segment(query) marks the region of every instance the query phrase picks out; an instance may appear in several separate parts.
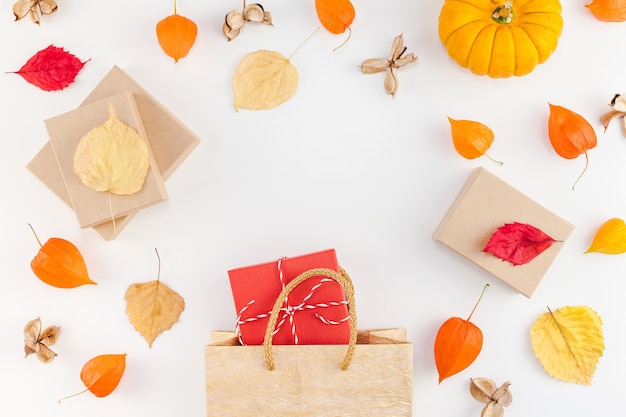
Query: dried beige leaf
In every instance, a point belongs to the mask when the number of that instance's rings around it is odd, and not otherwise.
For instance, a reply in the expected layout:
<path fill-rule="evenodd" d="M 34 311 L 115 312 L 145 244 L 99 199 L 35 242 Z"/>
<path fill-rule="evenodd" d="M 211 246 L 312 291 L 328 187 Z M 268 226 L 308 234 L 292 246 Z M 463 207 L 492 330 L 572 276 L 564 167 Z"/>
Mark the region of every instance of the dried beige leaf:
<path fill-rule="evenodd" d="M 249 54 L 238 64 L 232 83 L 234 95 L 234 106 L 237 111 L 241 108 L 252 110 L 261 110 L 274 108 L 285 102 L 295 94 L 299 80 L 298 72 L 291 62 L 280 53 L 268 50 L 260 50 Z"/>
<path fill-rule="evenodd" d="M 388 59 L 380 58 L 371 58 L 362 62 L 360 69 L 363 74 L 371 74 L 386 71 L 384 82 L 384 88 L 386 93 L 395 96 L 399 87 L 399 83 L 397 73 L 397 69 L 417 60 L 419 58 L 413 53 L 409 53 L 405 55 L 406 49 L 404 45 L 403 35 L 401 34 L 394 38 Z"/>
<path fill-rule="evenodd" d="M 33 353 L 42 363 L 49 363 L 58 355 L 48 347 L 57 343 L 60 333 L 60 327 L 56 326 L 50 326 L 42 330 L 42 324 L 40 318 L 28 321 L 24 329 L 24 348 L 26 357 Z"/>
<path fill-rule="evenodd" d="M 127 316 L 134 327 L 144 338 L 151 347 L 155 339 L 163 332 L 171 328 L 178 320 L 185 307 L 184 299 L 177 293 L 157 278 L 157 280 L 130 285 L 125 293 L 126 309 Z"/>
<path fill-rule="evenodd" d="M 90 131 L 79 141 L 74 154 L 74 172 L 85 186 L 97 191 L 108 192 L 119 195 L 131 195 L 141 190 L 150 167 L 148 147 L 142 137 L 132 128 L 119 120 L 110 108 L 110 116 L 104 124 L 94 128 Z"/>

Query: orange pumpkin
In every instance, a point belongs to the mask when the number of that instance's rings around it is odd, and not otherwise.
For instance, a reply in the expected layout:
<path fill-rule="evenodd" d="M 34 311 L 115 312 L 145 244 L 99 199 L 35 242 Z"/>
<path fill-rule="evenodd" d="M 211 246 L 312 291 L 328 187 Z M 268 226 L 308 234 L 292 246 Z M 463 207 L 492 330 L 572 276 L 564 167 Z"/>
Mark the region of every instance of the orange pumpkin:
<path fill-rule="evenodd" d="M 439 15 L 439 36 L 449 55 L 460 65 L 479 75 L 487 75 L 494 78 L 528 75 L 538 64 L 544 63 L 555 50 L 562 30 L 563 22 L 561 15 L 562 8 L 559 0 L 445 0 Z"/>

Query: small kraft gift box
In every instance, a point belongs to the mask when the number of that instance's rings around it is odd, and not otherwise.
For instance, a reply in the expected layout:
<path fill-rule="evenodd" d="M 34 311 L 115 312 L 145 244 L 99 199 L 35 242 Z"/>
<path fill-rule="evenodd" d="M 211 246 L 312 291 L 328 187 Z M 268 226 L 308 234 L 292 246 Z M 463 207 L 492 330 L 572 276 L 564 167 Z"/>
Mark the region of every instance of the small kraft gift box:
<path fill-rule="evenodd" d="M 406 341 L 406 331 L 402 328 L 358 331 L 353 283 L 343 268 L 338 272 L 332 269 L 318 268 L 304 272 L 289 282 L 276 298 L 268 318 L 263 338 L 263 345 L 243 346 L 235 332 L 212 332 L 212 344 L 205 347 L 207 417 L 327 417 L 384 416 L 403 417 L 412 415 L 412 344 Z M 319 345 L 274 345 L 272 341 L 279 318 L 280 311 L 290 293 L 308 280 L 317 279 L 321 276 L 332 279 L 345 289 L 349 314 L 349 336 L 347 344 Z"/>
<path fill-rule="evenodd" d="M 228 273 L 237 315 L 236 330 L 243 345 L 262 345 L 270 311 L 278 295 L 290 281 L 303 272 L 316 268 L 326 268 L 339 271 L 335 249 L 328 249 L 304 255 L 281 258 L 275 261 L 229 270 Z M 348 342 L 349 331 L 347 304 L 343 288 L 334 280 L 320 276 L 310 280 L 292 292 L 281 307 L 280 315 L 273 342 L 278 345 L 289 344 L 343 344 Z"/>
<path fill-rule="evenodd" d="M 574 225 L 544 207 L 484 168 L 476 168 L 469 177 L 433 234 L 433 238 L 495 276 L 528 298 L 532 296 L 574 229 Z M 501 226 L 515 222 L 532 225 L 558 241 L 525 265 L 514 265 L 483 250 L 493 233 Z"/>

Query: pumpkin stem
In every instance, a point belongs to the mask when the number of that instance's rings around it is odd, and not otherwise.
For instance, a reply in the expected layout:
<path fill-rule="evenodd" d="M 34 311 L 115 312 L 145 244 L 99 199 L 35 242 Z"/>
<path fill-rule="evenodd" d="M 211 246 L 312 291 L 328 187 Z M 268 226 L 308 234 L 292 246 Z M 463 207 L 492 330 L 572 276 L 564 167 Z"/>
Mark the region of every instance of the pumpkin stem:
<path fill-rule="evenodd" d="M 497 7 L 492 14 L 492 19 L 498 23 L 502 24 L 506 24 L 511 23 L 514 17 L 514 13 L 512 7 L 512 1 L 505 1 L 504 4 Z"/>
<path fill-rule="evenodd" d="M 177 13 L 176 0 L 174 0 L 174 15 L 178 14 Z"/>

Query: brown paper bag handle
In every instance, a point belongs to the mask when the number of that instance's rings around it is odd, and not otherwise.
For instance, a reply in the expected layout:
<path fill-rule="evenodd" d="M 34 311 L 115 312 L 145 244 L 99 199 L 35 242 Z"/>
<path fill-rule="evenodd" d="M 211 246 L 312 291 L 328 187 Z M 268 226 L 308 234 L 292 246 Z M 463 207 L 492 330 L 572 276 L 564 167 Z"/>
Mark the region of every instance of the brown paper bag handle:
<path fill-rule="evenodd" d="M 327 277 L 333 279 L 341 284 L 344 289 L 348 304 L 349 314 L 350 336 L 346 354 L 340 365 L 341 370 L 347 370 L 355 350 L 357 339 L 357 332 L 356 313 L 353 283 L 347 273 L 341 267 L 339 272 L 325 268 L 317 268 L 306 271 L 298 276 L 288 283 L 278 296 L 270 314 L 264 339 L 265 360 L 267 369 L 271 371 L 275 369 L 275 365 L 272 350 L 272 340 L 275 327 L 277 323 L 279 311 L 291 291 L 298 285 L 307 279 L 314 277 L 321 276 Z"/>

